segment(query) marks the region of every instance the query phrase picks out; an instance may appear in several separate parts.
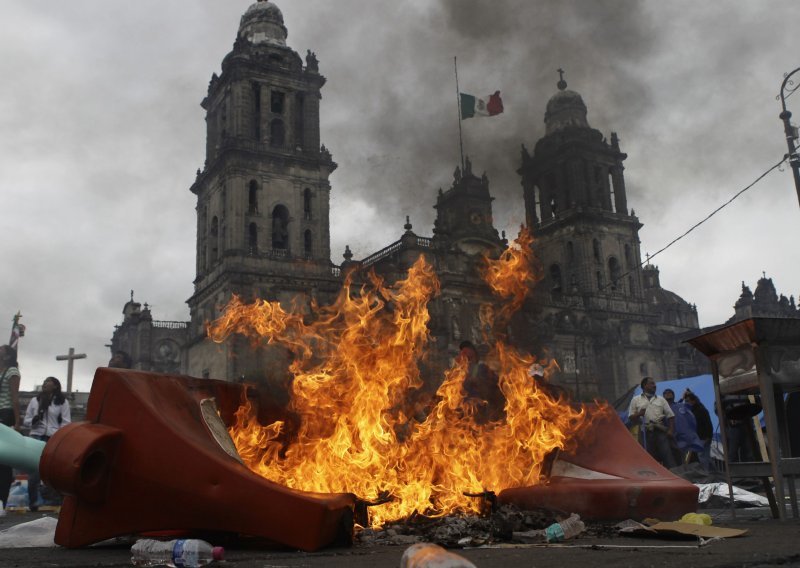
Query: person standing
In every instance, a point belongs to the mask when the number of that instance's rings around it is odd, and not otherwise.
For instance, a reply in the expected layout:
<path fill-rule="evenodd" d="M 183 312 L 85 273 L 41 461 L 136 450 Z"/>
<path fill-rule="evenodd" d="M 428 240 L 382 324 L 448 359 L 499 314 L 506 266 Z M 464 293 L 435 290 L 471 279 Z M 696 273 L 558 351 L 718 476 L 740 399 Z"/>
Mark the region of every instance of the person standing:
<path fill-rule="evenodd" d="M 132 366 L 132 361 L 130 356 L 127 352 L 120 350 L 116 350 L 113 354 L 107 365 L 110 368 L 117 368 L 130 369 Z"/>
<path fill-rule="evenodd" d="M 662 397 L 656 396 L 656 385 L 653 377 L 644 377 L 640 384 L 643 392 L 632 399 L 628 410 L 629 419 L 632 425 L 640 425 L 643 434 L 640 440 L 652 457 L 668 468 L 676 467 L 670 441 L 674 434 L 674 414 L 668 402 Z"/>
<path fill-rule="evenodd" d="M 30 437 L 47 442 L 54 433 L 63 426 L 71 422 L 70 406 L 62 390 L 60 381 L 54 377 L 47 377 L 41 386 L 41 392 L 32 399 L 28 405 L 23 423 L 26 427 L 30 428 Z M 38 470 L 30 474 L 28 482 L 29 508 L 32 512 L 38 510 L 40 476 Z"/>
<path fill-rule="evenodd" d="M 0 350 L 0 423 L 15 429 L 19 429 L 20 423 L 19 401 L 18 400 L 20 380 L 20 373 L 17 367 L 16 351 L 8 345 L 1 345 Z M 0 498 L 4 508 L 7 503 L 10 489 L 13 479 L 13 470 L 10 466 L 0 465 Z"/>
<path fill-rule="evenodd" d="M 713 432 L 713 427 L 708 410 L 702 403 L 695 393 L 687 389 L 683 396 L 683 400 L 690 406 L 692 412 L 695 417 L 697 434 L 703 444 L 703 450 L 697 453 L 698 461 L 705 471 L 710 471 L 711 465 L 710 451 Z"/>
<path fill-rule="evenodd" d="M 499 386 L 499 377 L 485 363 L 481 362 L 477 349 L 470 341 L 463 341 L 459 344 L 460 351 L 458 359 L 467 362 L 467 373 L 463 383 L 464 399 L 465 403 L 473 409 L 476 423 L 481 424 L 500 419 L 504 412 L 505 399 Z"/>

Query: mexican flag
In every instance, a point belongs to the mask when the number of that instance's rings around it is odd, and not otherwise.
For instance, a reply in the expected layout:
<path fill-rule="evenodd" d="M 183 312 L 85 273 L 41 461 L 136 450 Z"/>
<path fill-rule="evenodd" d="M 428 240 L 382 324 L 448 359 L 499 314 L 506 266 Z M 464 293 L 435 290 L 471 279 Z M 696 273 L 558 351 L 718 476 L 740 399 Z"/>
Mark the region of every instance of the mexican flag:
<path fill-rule="evenodd" d="M 496 91 L 495 93 L 484 98 L 480 98 L 464 93 L 460 93 L 461 110 L 461 120 L 477 116 L 494 116 L 503 112 L 503 103 L 500 95 L 500 91 Z"/>

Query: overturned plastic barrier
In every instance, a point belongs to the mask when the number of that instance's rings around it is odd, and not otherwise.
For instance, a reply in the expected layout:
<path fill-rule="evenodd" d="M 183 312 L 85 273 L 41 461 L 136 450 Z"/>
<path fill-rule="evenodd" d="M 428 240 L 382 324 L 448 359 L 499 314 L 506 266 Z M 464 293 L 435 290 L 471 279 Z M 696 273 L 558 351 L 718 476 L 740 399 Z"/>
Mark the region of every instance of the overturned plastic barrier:
<path fill-rule="evenodd" d="M 505 489 L 498 494 L 498 503 L 511 503 L 523 509 L 533 510 L 540 508 L 575 513 L 588 520 L 617 520 L 655 517 L 665 520 L 677 519 L 686 513 L 697 511 L 699 490 L 697 486 L 673 474 L 650 456 L 633 437 L 615 414 L 598 412 L 590 427 L 578 434 L 576 449 L 569 453 L 561 453 L 553 460 L 547 480 L 540 485 Z"/>
<path fill-rule="evenodd" d="M 159 531 L 218 532 L 248 535 L 304 550 L 316 550 L 336 543 L 351 544 L 355 498 L 352 494 L 313 494 L 289 489 L 258 476 L 241 463 L 225 430 L 242 398 L 244 386 L 225 382 L 101 367 L 96 372 L 87 407 L 86 421 L 64 426 L 47 442 L 39 464 L 42 480 L 65 495 L 55 535 L 55 543 L 68 547 L 81 547 L 110 538 L 135 533 Z"/>
<path fill-rule="evenodd" d="M 118 369 L 98 368 L 87 407 L 87 420 L 69 425 L 57 432 L 45 446 L 39 466 L 44 481 L 65 495 L 55 537 L 57 545 L 79 547 L 122 535 L 154 531 L 219 532 L 261 537 L 275 543 L 306 550 L 351 543 L 355 516 L 363 504 L 352 493 L 317 494 L 293 490 L 260 477 L 242 464 L 227 433 L 247 387 L 227 382 Z M 530 510 L 540 508 L 579 514 L 582 518 L 616 520 L 654 516 L 668 521 L 697 510 L 698 487 L 671 474 L 649 456 L 614 414 L 598 412 L 590 427 L 579 434 L 576 450 L 555 456 L 541 485 L 501 490 L 496 500 Z"/>

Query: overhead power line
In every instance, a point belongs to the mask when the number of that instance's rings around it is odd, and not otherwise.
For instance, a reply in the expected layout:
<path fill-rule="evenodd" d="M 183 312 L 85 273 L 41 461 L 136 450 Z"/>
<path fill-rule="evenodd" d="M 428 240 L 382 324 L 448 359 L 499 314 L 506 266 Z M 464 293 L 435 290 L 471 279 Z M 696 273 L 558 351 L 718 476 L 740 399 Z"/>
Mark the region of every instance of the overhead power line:
<path fill-rule="evenodd" d="M 770 173 L 781 166 L 788 159 L 784 157 L 778 162 L 755 179 L 754 181 L 731 197 L 730 199 L 718 207 L 703 219 L 694 225 L 682 234 L 671 241 L 666 245 L 653 254 L 648 257 L 648 261 L 666 250 L 689 234 L 697 228 L 706 222 L 717 213 L 727 206 L 744 193 L 756 185 L 760 181 Z"/>
<path fill-rule="evenodd" d="M 614 282 L 623 278 L 628 275 L 640 270 L 644 265 L 649 263 L 656 256 L 665 251 L 695 230 L 706 222 L 712 217 L 754 186 L 770 173 L 781 166 L 789 158 L 785 157 L 758 176 L 755 180 L 732 196 L 730 199 L 718 207 L 700 221 L 695 224 L 682 234 L 671 241 L 652 255 L 648 255 L 647 259 L 634 268 L 620 275 Z M 602 290 L 613 285 L 610 281 L 599 289 Z"/>

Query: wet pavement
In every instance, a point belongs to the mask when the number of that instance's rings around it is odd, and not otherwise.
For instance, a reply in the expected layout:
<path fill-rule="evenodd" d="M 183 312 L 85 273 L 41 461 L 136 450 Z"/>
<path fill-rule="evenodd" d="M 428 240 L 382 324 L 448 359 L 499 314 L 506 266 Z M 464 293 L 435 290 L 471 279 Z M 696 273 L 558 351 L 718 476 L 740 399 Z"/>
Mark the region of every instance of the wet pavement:
<path fill-rule="evenodd" d="M 703 510 L 712 516 L 715 526 L 744 529 L 748 531 L 745 536 L 715 541 L 699 546 L 696 540 L 669 540 L 615 536 L 593 537 L 583 536 L 561 545 L 538 546 L 522 545 L 501 545 L 495 548 L 478 548 L 454 551 L 467 558 L 480 568 L 513 568 L 517 567 L 558 568 L 605 566 L 641 568 L 654 567 L 690 567 L 697 566 L 723 568 L 743 567 L 800 566 L 800 521 L 793 519 L 781 522 L 770 517 L 768 509 L 737 509 L 735 520 L 729 510 Z M 370 567 L 397 567 L 407 546 L 357 545 L 351 548 L 329 549 L 314 553 L 263 549 L 226 549 L 226 560 L 218 565 L 242 568 L 315 567 L 349 568 Z M 28 567 L 115 567 L 130 566 L 129 543 L 119 545 L 70 550 L 57 547 L 0 549 L 0 566 L 5 568 Z M 54 512 L 9 512 L 0 519 L 0 531 L 44 516 L 57 517 Z"/>

